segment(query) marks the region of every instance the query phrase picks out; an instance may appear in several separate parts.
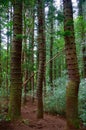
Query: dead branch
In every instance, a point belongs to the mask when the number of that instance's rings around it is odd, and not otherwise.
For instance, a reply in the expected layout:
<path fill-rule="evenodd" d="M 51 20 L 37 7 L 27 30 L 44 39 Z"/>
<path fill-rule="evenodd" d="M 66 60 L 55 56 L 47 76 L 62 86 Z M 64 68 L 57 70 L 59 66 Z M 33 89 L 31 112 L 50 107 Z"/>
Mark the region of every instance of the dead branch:
<path fill-rule="evenodd" d="M 55 59 L 55 58 L 60 56 L 62 52 L 63 54 L 65 51 L 65 49 L 62 49 L 62 50 L 54 55 L 54 57 L 53 57 L 48 61 L 46 62 L 45 66 L 48 66 L 46 65 Z M 34 73 L 25 81 L 24 82 L 22 85 L 22 86 L 26 85 L 33 76 L 39 72 L 37 71 Z"/>

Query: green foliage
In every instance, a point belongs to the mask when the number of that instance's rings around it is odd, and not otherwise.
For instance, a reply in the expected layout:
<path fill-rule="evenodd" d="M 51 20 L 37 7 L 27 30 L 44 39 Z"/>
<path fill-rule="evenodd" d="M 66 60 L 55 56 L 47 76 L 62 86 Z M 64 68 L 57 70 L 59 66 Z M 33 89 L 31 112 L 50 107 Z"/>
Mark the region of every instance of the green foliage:
<path fill-rule="evenodd" d="M 65 112 L 66 96 L 66 88 L 67 78 L 66 76 L 62 78 L 58 78 L 55 82 L 54 80 L 55 87 L 56 86 L 53 91 L 53 95 L 50 89 L 52 87 L 48 86 L 47 91 L 47 96 L 45 98 L 44 103 L 44 107 L 45 111 L 50 113 L 55 114 L 59 113 L 60 114 L 64 114 Z M 82 79 L 80 84 L 79 93 L 79 116 L 81 120 L 82 120 L 84 125 L 86 125 L 86 79 Z"/>
<path fill-rule="evenodd" d="M 0 100 L 1 98 L 0 103 L 0 121 L 5 120 L 6 120 L 7 112 L 8 108 L 8 104 L 7 97 L 5 98 L 6 97 L 1 97 L 1 94 L 0 96 Z"/>
<path fill-rule="evenodd" d="M 84 41 L 85 43 L 85 39 L 86 25 L 86 21 L 82 19 L 84 18 L 82 16 L 78 16 L 75 20 L 74 25 L 75 23 L 75 31 L 76 45 L 78 59 L 78 63 L 79 67 L 80 75 L 83 76 L 83 54 L 82 49 L 85 44 Z"/>
<path fill-rule="evenodd" d="M 65 101 L 66 95 L 65 97 L 66 93 L 65 95 L 66 91 L 66 81 L 65 83 L 66 77 L 62 78 L 58 78 L 58 80 L 54 81 L 55 86 L 56 86 L 53 91 L 53 95 L 52 92 L 50 90 L 51 87 L 48 87 L 47 90 L 47 95 L 45 99 L 44 105 L 45 111 L 55 114 L 57 113 L 62 114 L 66 113 L 65 112 Z"/>
<path fill-rule="evenodd" d="M 82 16 L 78 16 L 75 20 L 75 31 L 76 39 L 80 41 L 78 42 L 83 42 L 79 39 L 83 39 L 84 38 L 84 34 L 86 31 L 86 21 L 82 19 L 84 18 Z"/>
<path fill-rule="evenodd" d="M 3 83 L 1 88 L 0 89 L 0 96 L 2 97 L 6 97 L 8 94 L 5 86 L 4 88 L 3 85 L 5 83 Z"/>
<path fill-rule="evenodd" d="M 23 0 L 25 4 L 26 7 L 32 8 L 35 4 L 35 0 L 27 1 L 29 0 Z"/>
<path fill-rule="evenodd" d="M 60 10 L 57 11 L 58 14 L 57 19 L 59 23 L 63 22 L 64 18 L 63 12 Z"/>
<path fill-rule="evenodd" d="M 71 36 L 72 34 L 72 32 L 68 30 L 66 30 L 63 35 L 66 36 Z"/>
<path fill-rule="evenodd" d="M 17 34 L 16 37 L 18 39 L 22 39 L 23 38 L 22 34 Z"/>
<path fill-rule="evenodd" d="M 6 6 L 7 4 L 10 0 L 7 0 L 3 1 L 5 0 L 0 0 L 0 4 L 2 4 Z"/>
<path fill-rule="evenodd" d="M 79 114 L 81 119 L 84 123 L 86 126 L 86 79 L 82 79 L 81 84 L 80 82 L 79 95 Z"/>

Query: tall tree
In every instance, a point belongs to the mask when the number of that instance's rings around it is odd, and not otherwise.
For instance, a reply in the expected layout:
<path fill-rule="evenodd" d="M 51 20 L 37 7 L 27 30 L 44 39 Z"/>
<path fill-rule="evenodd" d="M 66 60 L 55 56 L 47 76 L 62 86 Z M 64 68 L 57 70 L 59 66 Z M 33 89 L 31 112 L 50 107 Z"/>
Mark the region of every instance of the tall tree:
<path fill-rule="evenodd" d="M 0 88 L 2 84 L 2 66 L 1 63 L 2 65 L 1 58 L 1 40 L 2 42 L 1 37 L 1 15 L 0 18 Z"/>
<path fill-rule="evenodd" d="M 50 1 L 49 11 L 49 15 L 48 13 L 49 17 L 50 29 L 50 60 L 51 58 L 52 60 L 53 54 L 53 45 L 54 39 L 53 35 L 54 37 L 53 31 L 54 33 L 54 9 L 55 11 L 53 4 L 53 0 Z M 49 75 L 50 81 L 51 89 L 53 89 L 53 61 L 51 60 L 50 62 L 50 66 L 49 71 L 50 69 Z"/>
<path fill-rule="evenodd" d="M 79 40 L 81 45 L 82 51 L 82 60 L 83 64 L 82 62 L 83 66 L 83 67 L 81 71 L 83 73 L 81 73 L 83 78 L 86 78 L 86 48 L 85 44 L 86 40 L 85 35 L 86 35 L 85 31 L 86 27 L 85 22 L 86 24 L 85 11 L 85 6 L 82 5 L 85 5 L 85 1 L 81 0 L 78 0 L 78 8 L 79 22 L 79 32 L 80 36 L 78 36 L 80 40 Z"/>
<path fill-rule="evenodd" d="M 26 20 L 27 16 L 26 18 L 27 11 L 25 10 L 27 10 L 24 2 L 23 3 L 23 31 L 24 39 L 23 37 L 24 46 L 22 50 L 22 64 L 26 64 L 25 65 L 24 69 L 22 66 L 22 70 L 24 82 L 28 79 L 28 74 L 27 61 L 27 27 Z M 23 88 L 24 86 L 24 91 L 23 104 L 26 104 L 27 99 L 26 96 L 27 91 L 28 83 L 24 84 Z M 23 72 L 24 72 L 24 73 L 23 74 Z"/>
<path fill-rule="evenodd" d="M 44 12 L 44 2 L 45 1 L 41 0 L 36 1 L 38 2 L 38 47 L 39 51 L 38 49 L 39 53 L 39 59 L 38 74 L 37 83 L 37 87 L 38 91 L 37 89 L 38 104 L 38 108 L 37 117 L 39 118 L 43 118 L 43 94 L 42 96 L 43 88 L 43 84 L 45 69 L 45 36 L 44 27 L 45 29 L 44 24 L 44 17 L 45 19 Z"/>
<path fill-rule="evenodd" d="M 10 38 L 11 34 L 10 36 L 10 30 L 8 25 L 7 27 L 7 57 L 6 70 L 6 82 L 7 94 L 8 92 L 8 78 L 9 72 L 8 70 L 9 66 L 8 68 L 9 64 L 9 48 Z M 9 18 L 10 17 L 9 13 L 10 15 L 9 10 L 9 5 L 8 3 L 7 16 L 7 23 L 11 22 L 10 21 Z"/>
<path fill-rule="evenodd" d="M 82 36 L 81 39 L 82 39 L 82 54 L 83 54 L 83 77 L 86 78 L 86 30 L 85 29 L 86 29 L 86 25 L 85 24 L 86 23 L 86 15 L 85 12 L 86 12 L 85 10 L 85 6 L 86 6 L 86 0 L 85 1 L 82 1 L 82 3 L 81 3 L 81 8 L 79 8 L 80 15 L 82 16 L 82 25 L 81 26 L 82 27 L 82 30 L 81 31 L 83 31 L 81 32 L 81 36 Z M 81 0 L 79 0 L 79 4 L 81 2 Z M 80 10 L 80 9 L 82 9 Z M 81 10 L 83 10 L 81 11 Z M 80 5 L 80 4 L 79 5 Z M 80 6 L 79 6 L 80 7 Z"/>
<path fill-rule="evenodd" d="M 75 43 L 74 30 L 73 17 L 73 13 L 72 4 L 71 0 L 63 0 L 64 12 L 64 23 L 65 39 L 65 45 L 66 59 L 68 72 L 69 78 L 69 80 L 66 91 L 66 110 L 67 124 L 67 128 L 65 129 L 69 130 L 74 129 L 79 127 L 78 110 L 78 92 L 80 80 L 78 66 L 77 61 L 76 48 Z"/>
<path fill-rule="evenodd" d="M 32 14 L 33 12 L 32 21 L 32 38 L 31 36 L 32 41 L 31 52 L 31 62 L 32 66 L 31 71 L 31 77 L 32 75 L 31 80 L 32 94 L 32 100 L 34 103 L 34 27 L 35 15 L 35 11 L 34 13 L 35 9 L 33 7 Z"/>
<path fill-rule="evenodd" d="M 13 39 L 11 51 L 11 80 L 10 95 L 9 111 L 9 116 L 11 120 L 13 120 L 18 119 L 21 115 L 21 98 L 22 82 L 21 67 L 21 59 L 22 43 L 22 1 L 20 0 L 17 0 L 13 1 L 13 14 L 14 12 L 13 17 Z"/>

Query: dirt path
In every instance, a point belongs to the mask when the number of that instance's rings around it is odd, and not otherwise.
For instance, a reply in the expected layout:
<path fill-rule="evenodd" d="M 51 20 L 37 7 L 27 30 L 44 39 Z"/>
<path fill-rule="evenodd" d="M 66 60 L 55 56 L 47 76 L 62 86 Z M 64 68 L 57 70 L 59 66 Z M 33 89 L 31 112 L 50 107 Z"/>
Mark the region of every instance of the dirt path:
<path fill-rule="evenodd" d="M 36 103 L 33 104 L 29 99 L 28 102 L 25 106 L 22 106 L 22 119 L 21 121 L 13 122 L 8 123 L 10 122 L 1 122 L 0 125 L 0 130 L 64 130 L 66 123 L 66 122 L 65 118 L 62 117 L 58 115 L 54 116 L 46 113 L 44 115 L 44 119 L 39 120 L 38 121 L 36 117 L 37 107 Z M 82 130 L 86 130 L 86 128 L 84 129 L 80 129 Z"/>

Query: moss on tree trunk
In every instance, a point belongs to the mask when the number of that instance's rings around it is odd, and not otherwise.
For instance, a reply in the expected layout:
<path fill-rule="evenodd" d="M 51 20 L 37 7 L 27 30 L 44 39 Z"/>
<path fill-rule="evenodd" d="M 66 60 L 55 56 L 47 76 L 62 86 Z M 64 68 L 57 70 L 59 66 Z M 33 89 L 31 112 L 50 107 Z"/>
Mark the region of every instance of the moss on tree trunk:
<path fill-rule="evenodd" d="M 66 59 L 68 72 L 69 80 L 67 87 L 66 96 L 66 110 L 67 122 L 67 126 L 66 130 L 74 130 L 79 128 L 78 110 L 78 91 L 80 80 L 78 65 L 77 59 L 76 48 L 75 42 L 74 29 L 73 15 L 72 2 L 71 0 L 63 0 L 64 10 L 64 23 L 65 39 L 65 45 Z"/>
<path fill-rule="evenodd" d="M 10 119 L 13 120 L 20 118 L 21 114 L 21 99 L 22 83 L 21 67 L 21 59 L 22 43 L 22 2 L 19 0 L 20 1 L 15 0 L 14 2 L 13 0 L 13 8 L 14 12 L 13 17 L 13 39 L 11 51 L 11 80 L 10 95 L 9 107 L 9 111 L 8 114 Z"/>
<path fill-rule="evenodd" d="M 79 83 L 74 81 L 70 80 L 68 83 L 66 91 L 66 111 L 67 115 L 66 113 L 67 121 L 67 130 L 70 130 L 70 128 L 72 129 L 76 129 L 74 128 L 78 129 L 79 127 L 78 110 L 77 112 L 78 108 L 78 89 Z"/>

